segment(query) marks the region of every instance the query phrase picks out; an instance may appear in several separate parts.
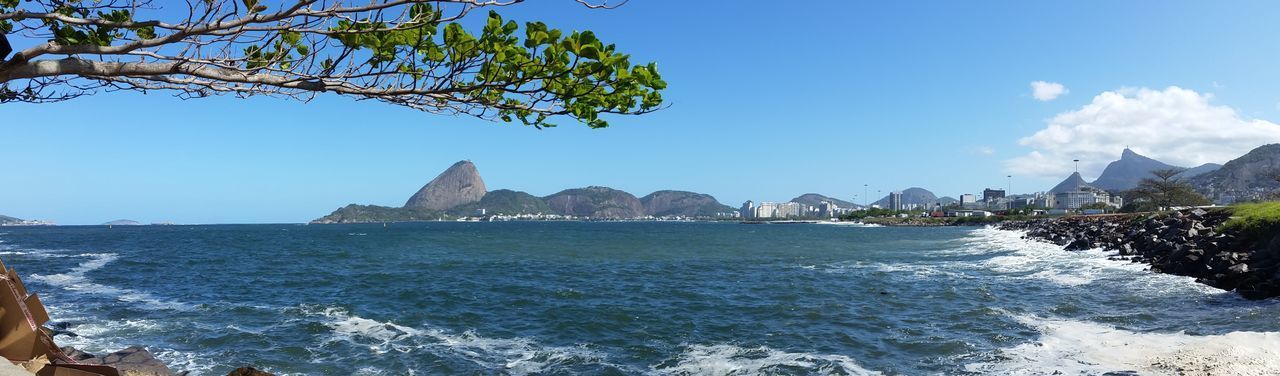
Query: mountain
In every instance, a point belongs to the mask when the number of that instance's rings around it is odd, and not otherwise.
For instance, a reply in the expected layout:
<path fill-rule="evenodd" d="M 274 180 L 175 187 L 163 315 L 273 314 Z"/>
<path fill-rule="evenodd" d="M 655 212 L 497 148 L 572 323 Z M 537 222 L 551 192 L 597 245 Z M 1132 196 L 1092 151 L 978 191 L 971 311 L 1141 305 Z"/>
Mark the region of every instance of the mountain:
<path fill-rule="evenodd" d="M 102 225 L 121 226 L 133 226 L 142 225 L 142 223 L 136 221 L 124 219 L 117 219 L 119 220 L 110 221 L 102 224 Z"/>
<path fill-rule="evenodd" d="M 1082 188 L 1095 188 L 1084 180 L 1078 172 L 1075 172 L 1048 192 L 1054 194 L 1058 193 L 1078 191 Z"/>
<path fill-rule="evenodd" d="M 1178 178 L 1185 179 L 1190 179 L 1220 169 L 1223 165 L 1212 163 L 1207 163 L 1200 166 L 1187 169 L 1177 175 Z"/>
<path fill-rule="evenodd" d="M 658 216 L 712 217 L 722 213 L 730 213 L 737 210 L 719 202 L 713 196 L 693 192 L 668 190 L 654 192 L 639 199 L 647 215 Z"/>
<path fill-rule="evenodd" d="M 945 197 L 941 197 L 936 200 L 940 205 L 945 206 L 946 206 L 959 203 L 959 200 L 955 198 L 948 196 L 943 196 Z"/>
<path fill-rule="evenodd" d="M 1166 169 L 1176 169 L 1180 168 L 1138 154 L 1127 147 L 1123 151 L 1120 159 L 1112 162 L 1106 167 L 1101 175 L 1089 185 L 1108 191 L 1123 191 L 1135 188 L 1142 179 L 1151 177 L 1151 171 Z"/>
<path fill-rule="evenodd" d="M 338 209 L 332 213 L 310 222 L 314 224 L 355 223 L 396 222 L 435 220 L 441 218 L 442 212 L 436 210 L 416 208 L 402 208 L 371 205 L 362 205 L 352 204 Z"/>
<path fill-rule="evenodd" d="M 626 192 L 606 187 L 593 186 L 584 188 L 568 189 L 546 197 L 544 199 L 554 213 L 563 215 L 607 219 L 624 219 L 641 217 L 645 215 L 645 209 L 641 202 L 634 196 Z"/>
<path fill-rule="evenodd" d="M 1280 173 L 1280 144 L 1270 144 L 1256 148 L 1243 156 L 1228 162 L 1217 170 L 1193 177 L 1187 181 L 1216 202 L 1225 203 L 1263 198 L 1269 193 L 1280 187 L 1280 182 L 1277 177 Z"/>
<path fill-rule="evenodd" d="M 817 207 L 824 201 L 831 202 L 840 208 L 848 208 L 863 207 L 860 205 L 850 202 L 815 193 L 807 193 L 790 200 L 790 202 L 802 203 L 810 206 Z"/>
<path fill-rule="evenodd" d="M 502 214 L 506 215 L 552 213 L 551 209 L 543 199 L 525 192 L 502 189 L 489 192 L 477 202 L 458 206 L 450 209 L 449 213 L 456 215 L 470 215 L 479 209 L 485 209 L 486 214 Z"/>
<path fill-rule="evenodd" d="M 24 221 L 22 219 L 1 215 L 0 215 L 0 225 L 11 224 L 16 224 L 21 223 Z"/>
<path fill-rule="evenodd" d="M 904 205 L 920 205 L 931 206 L 939 201 L 938 197 L 932 192 L 926 189 L 915 187 L 902 190 L 902 201 Z M 873 203 L 882 207 L 888 207 L 889 201 L 889 195 Z"/>
<path fill-rule="evenodd" d="M 424 186 L 405 203 L 404 208 L 436 210 L 447 210 L 460 205 L 468 204 L 480 201 L 486 193 L 486 188 L 475 165 L 471 161 L 464 160 L 454 164 Z"/>

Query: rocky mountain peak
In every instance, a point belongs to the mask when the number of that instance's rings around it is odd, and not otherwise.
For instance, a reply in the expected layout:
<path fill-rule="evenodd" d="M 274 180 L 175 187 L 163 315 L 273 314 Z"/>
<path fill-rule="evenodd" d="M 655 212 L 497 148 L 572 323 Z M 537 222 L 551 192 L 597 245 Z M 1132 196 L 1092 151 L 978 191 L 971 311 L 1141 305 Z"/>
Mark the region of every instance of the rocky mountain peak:
<path fill-rule="evenodd" d="M 1074 172 L 1073 174 L 1050 190 L 1049 193 L 1058 193 L 1078 191 L 1082 188 L 1095 188 L 1083 179 L 1079 172 Z"/>
<path fill-rule="evenodd" d="M 483 198 L 487 191 L 484 183 L 475 165 L 470 160 L 464 160 L 456 163 L 447 169 L 424 186 L 407 201 L 403 207 L 408 208 L 438 210 L 447 210 L 456 206 L 478 202 Z"/>

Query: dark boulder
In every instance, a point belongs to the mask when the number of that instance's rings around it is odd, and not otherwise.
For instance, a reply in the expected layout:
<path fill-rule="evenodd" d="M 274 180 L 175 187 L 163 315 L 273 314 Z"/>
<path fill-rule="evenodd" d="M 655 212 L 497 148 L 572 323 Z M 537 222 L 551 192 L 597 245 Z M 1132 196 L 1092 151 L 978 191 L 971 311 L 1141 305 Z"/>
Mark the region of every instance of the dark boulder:
<path fill-rule="evenodd" d="M 230 372 L 227 376 L 274 376 L 274 374 L 256 369 L 252 367 L 240 367 Z"/>

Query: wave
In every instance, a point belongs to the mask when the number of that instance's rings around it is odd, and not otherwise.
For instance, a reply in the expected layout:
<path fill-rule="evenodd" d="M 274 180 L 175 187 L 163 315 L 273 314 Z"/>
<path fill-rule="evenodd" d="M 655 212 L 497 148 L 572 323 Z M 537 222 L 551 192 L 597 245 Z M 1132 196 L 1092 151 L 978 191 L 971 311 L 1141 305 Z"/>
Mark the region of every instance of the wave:
<path fill-rule="evenodd" d="M 986 374 L 1016 375 L 1090 375 L 1110 372 L 1165 375 L 1280 375 L 1280 332 L 1232 332 L 1227 334 L 1198 336 L 1183 332 L 1165 333 L 1133 332 L 1107 325 L 1077 321 L 1048 319 L 1027 315 L 1015 315 L 1014 319 L 1041 332 L 1038 341 L 1001 349 L 996 354 L 997 360 L 967 365 L 967 371 Z"/>
<path fill-rule="evenodd" d="M 819 354 L 786 352 L 765 347 L 746 348 L 726 344 L 690 346 L 669 365 L 665 363 L 651 368 L 654 373 L 668 375 L 735 375 L 784 374 L 797 373 L 832 375 L 881 375 L 881 373 L 863 368 L 852 358 L 842 355 Z"/>
<path fill-rule="evenodd" d="M 180 330 L 173 323 L 148 319 L 130 319 L 108 320 L 76 315 L 76 310 L 66 306 L 52 305 L 47 307 L 51 315 L 60 321 L 77 323 L 68 328 L 77 336 L 58 336 L 55 341 L 61 346 L 69 346 L 100 356 L 138 344 L 136 339 L 164 334 L 174 330 Z M 228 366 L 218 362 L 216 357 L 203 354 L 181 351 L 149 343 L 147 349 L 171 369 L 178 372 L 188 371 L 190 375 L 211 374 L 215 368 Z"/>
<path fill-rule="evenodd" d="M 836 226 L 852 227 L 869 228 L 873 228 L 884 227 L 883 225 L 875 224 L 870 224 L 859 222 L 842 222 L 822 221 L 818 221 L 813 224 L 829 225 Z"/>
<path fill-rule="evenodd" d="M 1189 290 L 1210 294 L 1224 294 L 1228 292 L 1194 282 L 1191 278 L 1150 272 L 1144 264 L 1109 259 L 1119 253 L 1096 249 L 1080 251 L 1066 251 L 1059 245 L 1021 238 L 1025 232 L 1004 230 L 988 227 L 971 231 L 964 247 L 976 254 L 990 254 L 995 256 L 977 263 L 979 267 L 999 274 L 1015 278 L 1043 280 L 1062 287 L 1074 287 L 1091 284 L 1101 279 L 1107 279 L 1111 282 L 1139 285 L 1143 288 L 1153 288 L 1167 292 Z"/>
<path fill-rule="evenodd" d="M 66 273 L 46 275 L 38 274 L 32 274 L 30 279 L 71 291 L 94 294 L 113 296 L 120 301 L 140 304 L 147 308 L 187 311 L 195 309 L 192 305 L 177 301 L 162 299 L 147 293 L 129 289 L 110 286 L 93 282 L 85 275 L 89 272 L 100 269 L 119 258 L 116 253 L 86 253 L 73 256 L 78 257 L 88 257 L 88 259 Z"/>
<path fill-rule="evenodd" d="M 411 353 L 419 350 L 450 358 L 462 358 L 486 369 L 501 370 L 505 373 L 521 375 L 543 373 L 562 365 L 587 363 L 603 364 L 604 355 L 583 346 L 563 347 L 542 345 L 528 338 L 491 338 L 479 336 L 473 330 L 457 334 L 435 328 L 421 329 L 398 324 L 389 321 L 383 322 L 352 315 L 344 308 L 327 307 L 319 310 L 304 307 L 303 313 L 326 318 L 324 325 L 331 329 L 332 335 L 323 343 L 343 342 L 366 347 L 375 353 L 381 354 L 390 352 Z"/>

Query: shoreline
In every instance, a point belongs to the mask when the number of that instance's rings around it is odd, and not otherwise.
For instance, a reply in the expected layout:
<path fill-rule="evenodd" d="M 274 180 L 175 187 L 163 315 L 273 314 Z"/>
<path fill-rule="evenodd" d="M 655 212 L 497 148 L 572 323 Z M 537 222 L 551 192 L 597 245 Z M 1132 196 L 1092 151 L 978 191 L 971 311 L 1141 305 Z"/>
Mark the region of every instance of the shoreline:
<path fill-rule="evenodd" d="M 1069 252 L 1096 249 L 1117 252 L 1111 259 L 1146 264 L 1151 271 L 1195 278 L 1196 282 L 1227 291 L 1232 291 L 1247 299 L 1258 300 L 1280 296 L 1280 238 L 1280 234 L 1250 234 L 1224 225 L 1232 218 L 1232 212 L 1224 209 L 1191 209 L 1164 213 L 1153 213 L 1089 216 L 1072 216 L 1060 218 L 1002 222 L 996 225 L 997 229 L 1024 231 L 1023 238 L 1055 244 Z"/>

